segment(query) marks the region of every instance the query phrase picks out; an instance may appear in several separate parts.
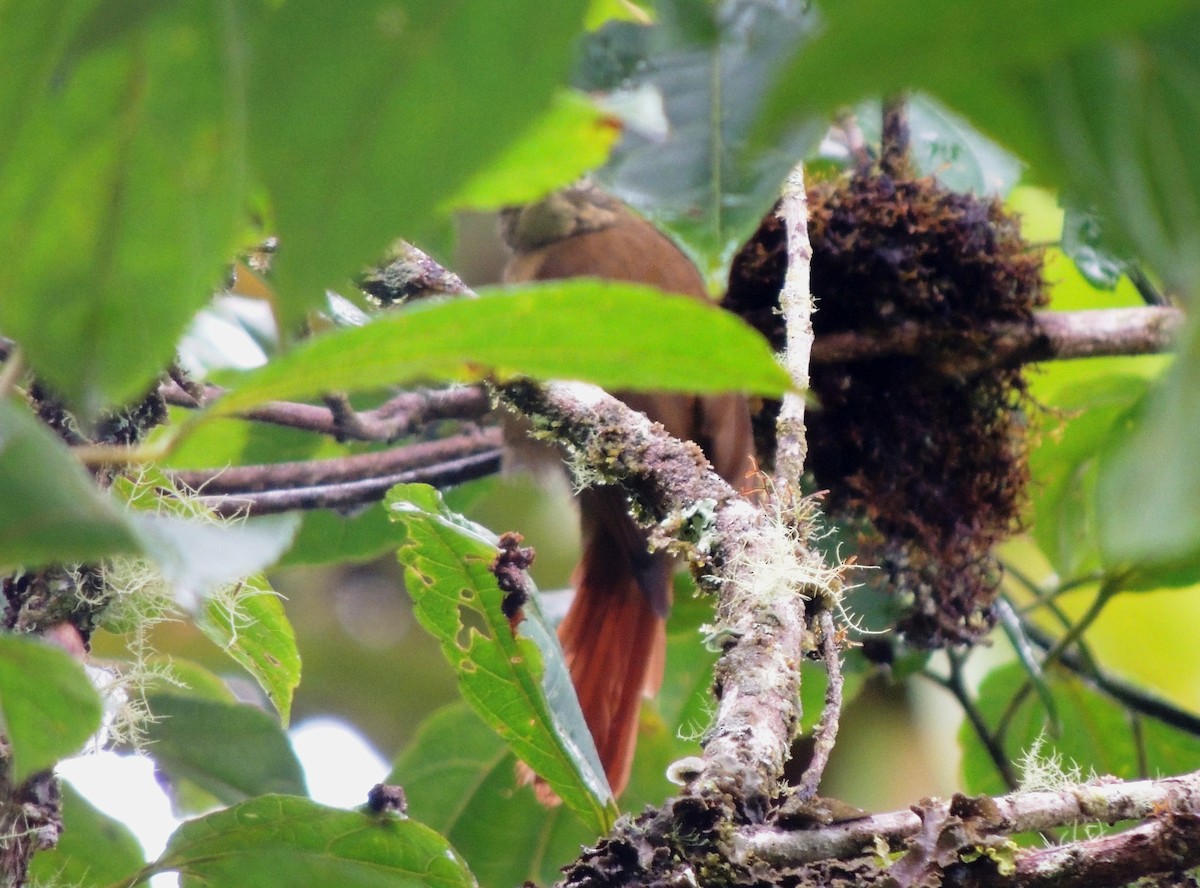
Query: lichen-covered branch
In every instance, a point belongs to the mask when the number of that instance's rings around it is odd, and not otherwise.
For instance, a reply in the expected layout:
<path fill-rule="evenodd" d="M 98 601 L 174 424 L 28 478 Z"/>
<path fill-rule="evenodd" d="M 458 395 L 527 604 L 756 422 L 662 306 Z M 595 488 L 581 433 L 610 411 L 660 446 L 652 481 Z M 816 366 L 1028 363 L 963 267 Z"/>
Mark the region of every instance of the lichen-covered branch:
<path fill-rule="evenodd" d="M 940 872 L 942 885 L 949 870 L 955 869 L 953 884 L 983 886 L 1117 886 L 1152 873 L 1184 871 L 1200 863 L 1200 771 L 1178 777 L 1128 782 L 1110 779 L 1069 786 L 1057 791 L 1016 792 L 998 798 L 954 796 L 950 801 L 926 801 L 908 810 L 884 813 L 811 829 L 752 827 L 741 830 L 736 840 L 738 862 L 747 867 L 762 863 L 775 867 L 798 867 L 822 861 L 871 855 L 884 848 L 907 851 L 887 872 L 892 884 L 912 884 L 911 878 Z M 1146 821 L 1132 829 L 1099 839 L 1023 851 L 1005 841 L 1013 835 L 1088 824 L 1112 824 L 1122 821 Z"/>
<path fill-rule="evenodd" d="M 804 596 L 816 593 L 815 585 L 832 579 L 821 563 L 782 522 L 738 494 L 713 471 L 696 444 L 672 439 L 663 429 L 594 386 L 556 383 L 541 385 L 523 380 L 498 387 L 500 401 L 532 419 L 535 431 L 565 446 L 580 478 L 619 485 L 629 494 L 634 511 L 662 545 L 679 547 L 669 539 L 682 539 L 701 585 L 717 594 L 717 610 L 711 638 L 725 649 L 714 676 L 717 708 L 713 727 L 705 742 L 703 763 L 687 786 L 687 793 L 720 799 L 749 820 L 762 819 L 769 799 L 775 794 L 799 719 L 799 665 L 805 643 Z"/>

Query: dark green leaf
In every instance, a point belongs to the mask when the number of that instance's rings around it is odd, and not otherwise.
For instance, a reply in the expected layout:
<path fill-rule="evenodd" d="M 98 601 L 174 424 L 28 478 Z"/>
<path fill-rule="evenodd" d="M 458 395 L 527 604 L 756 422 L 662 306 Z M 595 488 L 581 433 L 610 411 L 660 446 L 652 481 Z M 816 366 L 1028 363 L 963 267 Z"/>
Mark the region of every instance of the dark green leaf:
<path fill-rule="evenodd" d="M 930 96 L 919 94 L 912 96 L 908 105 L 912 158 L 920 174 L 936 176 L 949 190 L 1004 197 L 1015 186 L 1021 175 L 1021 163 L 1016 157 L 979 132 L 966 120 Z"/>
<path fill-rule="evenodd" d="M 228 704 L 200 698 L 161 693 L 151 695 L 147 700 L 154 718 L 147 726 L 148 751 L 162 770 L 173 779 L 187 779 L 225 805 L 268 793 L 306 794 L 303 772 L 286 736 L 276 720 L 259 708 L 243 704 Z"/>
<path fill-rule="evenodd" d="M 252 575 L 231 591 L 209 597 L 197 622 L 200 629 L 255 678 L 278 712 L 282 723 L 288 725 L 293 694 L 300 681 L 301 673 L 301 660 L 292 626 L 287 617 L 281 599 L 262 575 Z"/>
<path fill-rule="evenodd" d="M 582 279 L 507 289 L 487 290 L 479 300 L 424 301 L 379 317 L 367 326 L 330 333 L 249 374 L 216 403 L 214 410 L 227 415 L 266 400 L 383 386 L 430 376 L 463 380 L 479 378 L 486 373 L 579 379 L 611 388 L 704 391 L 736 390 L 776 396 L 789 388 L 791 383 L 761 336 L 731 314 L 686 297 L 667 295 L 649 287 Z"/>
<path fill-rule="evenodd" d="M 811 28 L 811 18 L 802 11 L 803 4 L 765 3 L 738 0 L 716 4 L 691 0 L 671 0 L 656 5 L 657 22 L 649 27 L 616 23 L 589 37 L 585 88 L 640 92 L 660 98 L 669 130 L 665 135 L 627 132 L 602 177 L 616 192 L 679 236 L 692 250 L 709 279 L 723 278 L 732 251 L 749 237 L 774 202 L 786 172 L 818 141 L 825 127 L 805 121 L 777 135 L 769 151 L 752 151 L 748 136 L 764 100 L 763 84 L 772 82 L 780 67 Z M 818 82 L 831 81 L 827 73 Z"/>
<path fill-rule="evenodd" d="M 273 269 L 288 330 L 304 308 L 320 307 L 326 286 L 337 286 L 378 255 L 398 234 L 420 242 L 444 220 L 436 211 L 450 195 L 523 133 L 546 107 L 567 73 L 572 44 L 582 24 L 584 4 L 578 0 L 549 4 L 528 0 L 506 4 L 502 15 L 482 15 L 474 3 L 415 0 L 401 5 L 381 0 L 332 5 L 321 0 L 296 0 L 278 5 L 254 37 L 251 60 L 253 112 L 249 121 L 254 164 L 270 191 L 282 247 Z"/>
<path fill-rule="evenodd" d="M 561 806 L 548 809 L 537 801 L 530 787 L 516 788 L 516 760 L 501 738 L 464 703 L 456 703 L 435 712 L 421 726 L 416 736 L 400 756 L 387 782 L 405 786 L 411 813 L 447 837 L 466 860 L 477 878 L 485 885 L 519 885 L 529 880 L 549 885 L 559 874 L 557 869 L 577 856 L 581 845 L 595 841 L 600 832 L 585 825 Z"/>
<path fill-rule="evenodd" d="M 448 510 L 435 490 L 424 485 L 399 485 L 388 493 L 387 505 L 394 520 L 404 525 L 406 537 L 397 554 L 405 568 L 406 584 L 419 622 L 441 642 L 442 650 L 457 673 L 464 698 L 548 784 L 572 811 L 598 832 L 606 831 L 616 817 L 615 805 L 554 635 L 542 616 L 536 598 L 524 604 L 524 618 L 515 632 L 500 608 L 504 597 L 490 568 L 500 551 L 491 532 Z"/>
<path fill-rule="evenodd" d="M 67 652 L 26 636 L 0 634 L 0 713 L 5 734 L 12 749 L 13 781 L 17 785 L 31 774 L 49 768 L 60 759 L 77 752 L 100 727 L 102 710 L 100 698 L 81 666 Z"/>
<path fill-rule="evenodd" d="M 36 2 L 6 3 L 0 32 L 0 54 L 28 66 L 23 77 L 5 78 L 0 97 L 5 138 L 0 151 L 0 241 L 8 246 L 0 277 L 0 329 L 21 343 L 37 372 L 86 414 L 140 395 L 172 357 L 174 345 L 187 322 L 220 282 L 222 265 L 234 250 L 236 225 L 245 194 L 243 63 L 244 20 L 256 5 L 194 1 L 165 4 L 107 1 L 51 11 Z"/>
<path fill-rule="evenodd" d="M 582 175 L 603 165 L 619 134 L 619 124 L 582 95 L 571 91 L 557 94 L 554 104 L 521 138 L 510 146 L 497 161 L 476 175 L 448 202 L 449 206 L 486 210 L 540 199 L 553 190 L 570 184 Z"/>
<path fill-rule="evenodd" d="M 474 888 L 476 882 L 457 853 L 439 835 L 413 819 L 376 818 L 362 813 L 327 808 L 305 799 L 283 796 L 267 796 L 185 823 L 174 833 L 162 858 L 153 865 L 154 871 L 179 871 L 183 888 L 253 888 L 284 885 L 320 888 Z"/>
<path fill-rule="evenodd" d="M 1067 0 L 1035 3 L 1013 0 L 987 5 L 966 5 L 950 0 L 898 4 L 885 0 L 852 0 L 827 6 L 822 34 L 794 58 L 772 99 L 763 132 L 777 132 L 797 118 L 830 112 L 847 102 L 915 87 L 939 96 L 985 132 L 1002 139 L 1028 161 L 1037 176 L 1060 186 L 1079 205 L 1097 208 L 1118 252 L 1139 256 L 1175 289 L 1193 293 L 1200 271 L 1195 244 L 1200 228 L 1200 149 L 1192 135 L 1200 121 L 1200 62 L 1192 41 L 1200 20 L 1193 4 L 1167 0 L 1132 5 L 1111 0 L 1083 5 Z"/>
<path fill-rule="evenodd" d="M 764 124 L 773 137 L 787 122 L 805 114 L 823 114 L 867 96 L 890 95 L 913 87 L 940 94 L 949 89 L 964 92 L 1017 66 L 1034 66 L 1078 46 L 1169 18 L 1186 5 L 1180 0 L 1158 0 L 1136 5 L 1109 0 L 1083 5 L 1070 0 L 1048 0 L 1038 3 L 1010 0 L 987 4 L 965 4 L 952 0 L 898 3 L 891 0 L 845 0 L 822 3 L 819 35 L 807 45 L 796 47 L 793 60 L 787 65 L 768 104 Z"/>
<path fill-rule="evenodd" d="M 0 565 L 35 567 L 49 563 L 93 560 L 108 555 L 136 551 L 135 538 L 117 505 L 97 490 L 93 481 L 60 441 L 25 409 L 7 399 L 0 399 L 0 503 Z"/>
<path fill-rule="evenodd" d="M 39 884 L 75 885 L 83 888 L 133 883 L 133 877 L 145 864 L 144 855 L 140 844 L 128 827 L 97 810 L 78 794 L 68 782 L 62 784 L 63 831 L 54 849 L 37 853 L 31 863 L 29 874 Z"/>
<path fill-rule="evenodd" d="M 1200 148 L 1191 135 L 1200 124 L 1200 62 L 1191 38 L 1200 24 L 1200 15 L 1192 11 L 1153 35 L 1127 38 L 1052 59 L 1020 77 L 1012 78 L 1008 90 L 984 95 L 961 93 L 954 99 L 979 122 L 1000 133 L 1046 177 L 1059 183 L 1075 204 L 1094 207 L 1103 221 L 1107 247 L 1119 255 L 1135 256 L 1163 279 L 1168 287 L 1186 296 L 1196 295 L 1200 264 L 1194 245 L 1200 234 Z"/>

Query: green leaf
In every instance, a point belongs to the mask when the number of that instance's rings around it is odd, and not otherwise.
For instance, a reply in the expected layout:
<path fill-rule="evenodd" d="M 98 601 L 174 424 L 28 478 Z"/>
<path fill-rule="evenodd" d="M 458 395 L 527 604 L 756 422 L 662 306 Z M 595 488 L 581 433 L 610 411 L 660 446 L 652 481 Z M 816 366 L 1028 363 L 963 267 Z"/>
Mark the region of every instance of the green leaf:
<path fill-rule="evenodd" d="M 1190 136 L 1200 124 L 1200 65 L 1192 36 L 1200 25 L 1200 14 L 1191 11 L 1153 35 L 1134 37 L 1073 54 L 1022 79 L 1010 99 L 1010 116 L 1020 124 L 1011 143 L 1060 182 L 1076 204 L 1095 207 L 1103 222 L 1110 248 L 1120 255 L 1135 256 L 1162 277 L 1167 287 L 1189 297 L 1199 295 L 1200 259 L 1194 246 L 1200 235 L 1200 148 Z M 1005 114 L 1003 102 L 997 104 L 997 113 Z"/>
<path fill-rule="evenodd" d="M 0 241 L 6 245 L 6 259 L 0 271 L 0 330 L 20 342 L 37 373 L 88 415 L 141 394 L 173 356 L 173 346 L 190 318 L 212 293 L 233 250 L 245 189 L 243 59 L 245 19 L 256 6 L 191 1 L 168 4 L 130 3 L 119 0 L 72 4 L 70 10 L 53 10 L 29 0 L 6 4 L 0 29 L 0 53 L 24 71 L 0 85 L 0 119 L 6 136 L 0 152 Z"/>
<path fill-rule="evenodd" d="M 491 532 L 447 510 L 438 492 L 426 485 L 397 485 L 385 500 L 392 518 L 404 526 L 406 538 L 397 555 L 405 567 L 406 588 L 413 600 L 416 619 L 440 641 L 444 655 L 456 670 L 463 697 L 549 785 L 567 807 L 598 832 L 606 831 L 616 817 L 616 808 L 554 635 L 546 624 L 535 598 L 523 605 L 524 619 L 515 633 L 500 607 L 504 597 L 490 568 L 500 551 Z"/>
<path fill-rule="evenodd" d="M 579 85 L 586 89 L 659 98 L 669 129 L 666 133 L 628 131 L 600 176 L 614 191 L 678 236 L 692 250 L 709 280 L 723 279 L 733 251 L 751 235 L 775 201 L 785 173 L 819 141 L 825 126 L 805 120 L 777 135 L 769 151 L 759 151 L 748 140 L 763 103 L 764 89 L 812 26 L 812 17 L 802 10 L 803 4 L 765 3 L 741 0 L 716 4 L 691 0 L 670 0 L 656 4 L 657 23 L 652 26 L 612 23 L 589 37 L 585 49 L 586 72 Z M 815 83 L 829 83 L 828 70 Z"/>
<path fill-rule="evenodd" d="M 133 883 L 133 878 L 145 863 L 142 847 L 128 827 L 100 812 L 78 794 L 70 784 L 64 782 L 61 787 L 62 796 L 63 832 L 54 848 L 34 855 L 29 872 L 32 882 L 40 884 L 91 886 L 125 885 Z"/>
<path fill-rule="evenodd" d="M 155 693 L 147 701 L 154 718 L 147 726 L 148 751 L 163 771 L 173 779 L 183 779 L 191 782 L 225 805 L 268 793 L 306 794 L 303 772 L 286 736 L 276 720 L 260 709 L 246 704 L 232 704 L 174 694 Z"/>
<path fill-rule="evenodd" d="M 1115 568 L 1158 568 L 1178 584 L 1200 581 L 1200 465 L 1194 444 L 1200 419 L 1200 326 L 1193 323 L 1183 336 L 1180 354 L 1162 381 L 1135 410 L 1125 416 L 1111 436 L 1103 453 L 1097 490 L 1097 505 L 1100 544 L 1106 563 Z"/>
<path fill-rule="evenodd" d="M 102 711 L 100 698 L 80 664 L 64 651 L 26 636 L 0 634 L 0 715 L 3 721 L 3 731 L 12 747 L 13 784 L 20 784 L 31 774 L 51 767 L 57 761 L 78 751 L 100 727 Z"/>
<path fill-rule="evenodd" d="M 1079 271 L 1090 284 L 1098 289 L 1112 291 L 1125 273 L 1127 263 L 1110 252 L 1104 242 L 1103 226 L 1095 214 L 1068 207 L 1064 215 L 1062 235 L 1062 251 L 1075 262 Z"/>
<path fill-rule="evenodd" d="M 281 567 L 366 561 L 395 550 L 403 538 L 403 529 L 390 520 L 382 509 L 368 508 L 355 515 L 347 516 L 331 510 L 314 510 L 305 513 L 300 530 L 287 554 L 280 563 Z"/>
<path fill-rule="evenodd" d="M 404 785 L 411 813 L 445 836 L 466 859 L 476 877 L 485 885 L 518 885 L 531 881 L 547 885 L 560 876 L 559 868 L 578 856 L 580 846 L 595 841 L 599 832 L 571 815 L 564 807 L 547 808 L 537 801 L 530 787 L 516 789 L 516 760 L 501 738 L 465 704 L 459 701 L 429 715 L 397 761 L 387 782 Z"/>
<path fill-rule="evenodd" d="M 23 407 L 8 399 L 0 399 L 0 503 L 0 565 L 35 567 L 53 563 L 94 560 L 107 555 L 136 551 L 135 538 L 123 516 L 111 499 L 101 494 L 82 466 L 73 457 L 67 448 Z"/>
<path fill-rule="evenodd" d="M 604 281 L 577 279 L 511 289 L 488 289 L 477 300 L 424 301 L 384 315 L 364 327 L 339 331 L 311 340 L 281 359 L 248 374 L 213 406 L 219 414 L 233 413 L 270 399 L 295 398 L 330 391 L 378 387 L 430 376 L 462 380 L 477 379 L 487 373 L 578 379 L 611 388 L 709 392 L 735 390 L 775 396 L 790 388 L 789 379 L 760 335 L 733 315 L 688 297 L 667 295 L 648 287 Z"/>
<path fill-rule="evenodd" d="M 1056 668 L 1046 674 L 1046 683 L 1054 699 L 1062 728 L 1062 736 L 1052 736 L 1045 708 L 1037 694 L 1027 693 L 1012 719 L 1002 749 L 1014 763 L 1044 734 L 1048 751 L 1061 755 L 1063 767 L 1077 766 L 1083 771 L 1130 780 L 1161 773 L 1184 773 L 1200 767 L 1200 739 L 1148 717 L 1141 718 L 1141 751 L 1137 733 L 1122 706 L 1089 688 L 1083 681 Z M 1028 675 L 1020 663 L 1010 663 L 993 670 L 980 684 L 977 706 L 987 724 L 995 727 L 1018 690 L 1024 685 Z M 1007 791 L 987 754 L 966 721 L 959 732 L 963 755 L 963 771 L 967 792 L 996 794 Z"/>
<path fill-rule="evenodd" d="M 162 858 L 152 865 L 153 872 L 173 870 L 180 873 L 182 888 L 214 888 L 279 885 L 301 885 L 311 888 L 472 888 L 477 884 L 460 857 L 444 839 L 416 820 L 369 816 L 358 812 L 330 809 L 305 799 L 283 796 L 267 796 L 185 823 L 174 833 Z"/>
<path fill-rule="evenodd" d="M 570 184 L 582 175 L 603 165 L 620 133 L 619 123 L 578 92 L 563 91 L 557 94 L 553 105 L 519 140 L 510 145 L 497 161 L 472 178 L 446 205 L 451 207 L 487 210 L 538 200 L 553 190 Z"/>
<path fill-rule="evenodd" d="M 1156 0 L 1136 5 L 1107 0 L 1082 5 L 1070 0 L 1046 0 L 1037 4 L 1019 0 L 1002 0 L 989 4 L 965 4 L 952 0 L 898 3 L 891 0 L 846 0 L 821 3 L 821 29 L 812 42 L 796 48 L 765 108 L 763 135 L 771 139 L 790 121 L 806 115 L 826 113 L 867 96 L 891 95 L 915 87 L 937 94 L 953 90 L 956 95 L 987 81 L 994 82 L 1013 67 L 1034 66 L 1078 46 L 1166 19 L 1186 6 L 1182 0 Z"/>
<path fill-rule="evenodd" d="M 1100 454 L 1113 434 L 1116 423 L 1147 390 L 1147 382 L 1142 376 L 1113 372 L 1066 387 L 1052 401 L 1053 410 L 1040 415 L 1043 427 L 1035 437 L 1038 443 L 1030 457 L 1034 510 L 1033 537 L 1059 576 L 1066 579 L 1076 577 L 1101 567 L 1097 527 L 1098 513 L 1095 498 L 1095 486 Z"/>
<path fill-rule="evenodd" d="M 446 220 L 437 211 L 444 201 L 532 125 L 564 80 L 585 9 L 582 0 L 549 4 L 526 0 L 506 4 L 503 15 L 482 15 L 473 3 L 414 0 L 401 5 L 381 0 L 332 5 L 321 0 L 295 0 L 277 6 L 254 35 L 251 59 L 252 109 L 249 121 L 253 163 L 269 190 L 282 246 L 273 268 L 287 330 L 305 308 L 320 307 L 326 286 L 337 286 L 378 255 L 398 235 L 420 242 Z"/>
<path fill-rule="evenodd" d="M 208 598 L 197 622 L 200 630 L 253 676 L 278 712 L 283 725 L 288 725 L 294 691 L 301 679 L 301 660 L 293 628 L 287 616 L 280 598 L 262 575 L 252 575 L 239 585 L 236 589 Z"/>

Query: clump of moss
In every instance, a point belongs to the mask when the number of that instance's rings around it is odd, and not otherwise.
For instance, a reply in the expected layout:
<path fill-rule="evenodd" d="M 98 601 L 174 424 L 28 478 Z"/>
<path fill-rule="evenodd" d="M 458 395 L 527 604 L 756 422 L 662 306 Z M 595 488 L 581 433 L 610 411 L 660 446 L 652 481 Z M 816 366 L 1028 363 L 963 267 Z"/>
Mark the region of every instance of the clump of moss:
<path fill-rule="evenodd" d="M 873 174 L 817 184 L 809 189 L 812 290 L 817 303 L 812 322 L 817 339 L 837 333 L 877 339 L 918 325 L 923 332 L 920 347 L 903 353 L 811 366 L 812 389 L 821 406 L 808 415 L 809 466 L 818 489 L 828 489 L 828 506 L 836 521 L 859 528 L 859 560 L 883 568 L 866 575 L 868 584 L 885 586 L 905 608 L 899 628 L 913 644 L 935 646 L 973 640 L 990 629 L 999 570 L 990 550 L 1018 527 L 1028 473 L 1022 407 L 1025 390 L 1019 365 L 993 361 L 993 323 L 1031 324 L 1033 309 L 1042 303 L 1041 256 L 1022 241 L 1017 223 L 996 201 L 948 191 L 933 180 Z M 774 308 L 784 269 L 782 225 L 771 215 L 735 260 L 726 302 L 780 346 L 783 332 Z"/>

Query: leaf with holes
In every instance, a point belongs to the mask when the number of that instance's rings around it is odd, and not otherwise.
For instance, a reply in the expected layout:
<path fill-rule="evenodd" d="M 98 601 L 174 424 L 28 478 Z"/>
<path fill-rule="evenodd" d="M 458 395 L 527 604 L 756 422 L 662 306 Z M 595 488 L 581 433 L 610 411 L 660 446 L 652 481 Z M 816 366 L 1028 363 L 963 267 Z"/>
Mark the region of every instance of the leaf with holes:
<path fill-rule="evenodd" d="M 385 501 L 393 519 L 403 525 L 406 537 L 398 552 L 418 621 L 440 641 L 444 654 L 455 669 L 464 698 L 554 790 L 566 805 L 597 832 L 605 832 L 616 817 L 616 806 L 585 723 L 552 629 L 545 623 L 534 597 L 524 604 L 524 617 L 515 633 L 501 607 L 504 596 L 490 568 L 500 551 L 492 533 L 447 509 L 439 493 L 426 485 L 397 485 Z"/>

